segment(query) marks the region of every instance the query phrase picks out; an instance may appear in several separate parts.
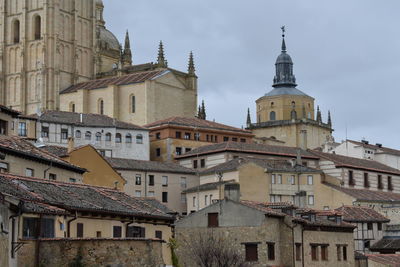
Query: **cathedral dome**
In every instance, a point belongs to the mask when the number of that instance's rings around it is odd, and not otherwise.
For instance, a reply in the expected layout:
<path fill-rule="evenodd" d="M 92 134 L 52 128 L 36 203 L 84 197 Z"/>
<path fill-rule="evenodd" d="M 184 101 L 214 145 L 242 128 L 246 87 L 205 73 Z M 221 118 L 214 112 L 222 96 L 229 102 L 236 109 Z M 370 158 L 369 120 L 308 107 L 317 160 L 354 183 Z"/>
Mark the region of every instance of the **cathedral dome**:
<path fill-rule="evenodd" d="M 282 52 L 278 57 L 276 61 L 276 64 L 280 64 L 285 63 L 293 64 L 292 60 L 290 56 L 290 55 L 285 52 Z"/>
<path fill-rule="evenodd" d="M 119 51 L 120 49 L 120 45 L 118 40 L 114 34 L 105 28 L 103 27 L 99 27 L 99 37 L 101 50 L 115 50 Z"/>

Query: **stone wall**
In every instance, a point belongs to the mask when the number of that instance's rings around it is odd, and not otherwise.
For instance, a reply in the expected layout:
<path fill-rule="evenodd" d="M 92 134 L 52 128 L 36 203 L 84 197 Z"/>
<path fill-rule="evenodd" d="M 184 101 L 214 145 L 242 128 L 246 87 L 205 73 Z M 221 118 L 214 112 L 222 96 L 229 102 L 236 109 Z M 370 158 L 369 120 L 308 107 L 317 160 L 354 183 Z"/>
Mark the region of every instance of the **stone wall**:
<path fill-rule="evenodd" d="M 39 262 L 41 267 L 63 266 L 67 266 L 76 261 L 81 256 L 81 261 L 85 267 L 105 266 L 132 267 L 150 267 L 163 266 L 162 251 L 162 241 L 123 239 L 124 240 L 111 239 L 90 239 L 70 240 L 60 239 L 58 240 L 41 240 L 39 244 Z M 28 241 L 18 252 L 18 266 L 23 267 L 35 267 L 35 256 L 36 246 L 38 245 L 37 241 Z"/>

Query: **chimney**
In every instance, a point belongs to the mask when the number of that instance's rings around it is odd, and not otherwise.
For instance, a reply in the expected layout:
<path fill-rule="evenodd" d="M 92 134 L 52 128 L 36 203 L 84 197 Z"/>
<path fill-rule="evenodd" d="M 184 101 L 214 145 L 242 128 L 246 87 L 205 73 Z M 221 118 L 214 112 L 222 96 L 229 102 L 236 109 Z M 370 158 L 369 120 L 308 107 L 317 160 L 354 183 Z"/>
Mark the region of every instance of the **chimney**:
<path fill-rule="evenodd" d="M 240 201 L 240 184 L 236 183 L 231 183 L 233 184 L 225 184 L 224 189 L 224 195 L 225 199 L 227 199 L 238 202 Z"/>
<path fill-rule="evenodd" d="M 75 146 L 74 139 L 73 137 L 69 137 L 68 140 L 68 151 L 67 149 L 68 154 L 74 150 Z"/>

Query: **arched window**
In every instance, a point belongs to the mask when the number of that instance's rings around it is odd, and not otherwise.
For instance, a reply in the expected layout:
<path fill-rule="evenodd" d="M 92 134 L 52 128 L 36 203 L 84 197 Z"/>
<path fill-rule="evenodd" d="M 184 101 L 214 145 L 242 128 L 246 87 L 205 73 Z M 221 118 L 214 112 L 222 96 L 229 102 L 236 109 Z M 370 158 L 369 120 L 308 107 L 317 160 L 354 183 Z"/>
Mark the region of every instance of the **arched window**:
<path fill-rule="evenodd" d="M 274 105 L 274 102 L 271 102 L 271 107 L 275 106 Z"/>
<path fill-rule="evenodd" d="M 122 141 L 122 137 L 120 133 L 117 133 L 115 137 L 115 142 L 117 143 L 121 143 Z"/>
<path fill-rule="evenodd" d="M 135 113 L 136 111 L 136 100 L 135 95 L 131 95 L 130 100 L 130 109 L 131 113 Z"/>
<path fill-rule="evenodd" d="M 79 130 L 78 129 L 75 133 L 75 137 L 78 139 L 82 138 L 81 137 L 81 131 Z"/>
<path fill-rule="evenodd" d="M 96 141 L 100 142 L 101 140 L 101 136 L 102 136 L 100 132 L 97 132 L 96 135 Z"/>
<path fill-rule="evenodd" d="M 106 133 L 105 138 L 106 141 L 110 142 L 111 140 L 111 135 L 112 137 L 111 133 Z"/>
<path fill-rule="evenodd" d="M 295 101 L 293 101 L 291 103 L 293 109 L 295 106 Z"/>
<path fill-rule="evenodd" d="M 41 39 L 41 17 L 38 15 L 37 14 L 34 18 L 34 24 L 33 22 L 34 28 L 34 32 L 33 30 L 34 36 L 34 40 L 38 40 Z"/>
<path fill-rule="evenodd" d="M 291 113 L 291 118 L 292 120 L 296 120 L 297 118 L 297 112 L 294 110 L 292 110 Z"/>
<path fill-rule="evenodd" d="M 126 133 L 125 142 L 128 143 L 132 143 L 132 135 L 128 133 L 127 135 Z"/>
<path fill-rule="evenodd" d="M 20 22 L 19 20 L 15 20 L 13 23 L 13 43 L 19 43 L 20 41 Z"/>
<path fill-rule="evenodd" d="M 143 135 L 142 134 L 138 134 L 137 136 L 136 134 L 136 143 L 139 144 L 143 144 Z"/>
<path fill-rule="evenodd" d="M 87 131 L 85 134 L 85 140 L 91 140 L 91 137 L 92 135 L 90 131 Z"/>
<path fill-rule="evenodd" d="M 69 108 L 70 112 L 75 112 L 75 106 L 74 102 L 70 102 Z"/>
<path fill-rule="evenodd" d="M 276 115 L 275 111 L 271 111 L 270 114 L 270 120 L 272 121 L 276 120 Z"/>
<path fill-rule="evenodd" d="M 98 113 L 102 115 L 104 115 L 104 103 L 103 99 L 99 99 L 98 102 Z"/>

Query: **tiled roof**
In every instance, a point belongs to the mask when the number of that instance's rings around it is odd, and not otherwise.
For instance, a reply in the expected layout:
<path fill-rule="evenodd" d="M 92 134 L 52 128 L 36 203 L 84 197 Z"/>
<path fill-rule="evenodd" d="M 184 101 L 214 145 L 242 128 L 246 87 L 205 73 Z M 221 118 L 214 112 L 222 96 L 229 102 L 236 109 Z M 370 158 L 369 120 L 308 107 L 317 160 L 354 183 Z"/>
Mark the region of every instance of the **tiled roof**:
<path fill-rule="evenodd" d="M 150 161 L 138 160 L 118 158 L 105 158 L 113 168 L 119 170 L 129 170 L 142 171 L 159 172 L 174 173 L 191 174 L 195 174 L 195 170 L 184 167 L 179 164 L 170 162 L 164 162 Z"/>
<path fill-rule="evenodd" d="M 214 173 L 234 171 L 238 169 L 239 166 L 250 163 L 253 163 L 263 168 L 268 170 L 268 172 L 282 172 L 305 173 L 319 173 L 322 171 L 310 168 L 305 166 L 299 165 L 292 166 L 292 164 L 285 160 L 274 160 L 257 158 L 249 157 L 242 157 L 240 158 L 236 158 L 227 162 L 218 165 L 205 170 L 200 173 L 201 175 L 205 175 Z"/>
<path fill-rule="evenodd" d="M 390 220 L 378 212 L 373 209 L 368 207 L 358 206 L 342 206 L 344 207 L 337 208 L 336 211 L 339 211 L 343 213 L 343 220 L 349 222 L 389 222 Z"/>
<path fill-rule="evenodd" d="M 372 245 L 370 249 L 372 251 L 376 251 L 395 250 L 400 251 L 400 238 L 396 237 L 389 237 L 381 239 Z"/>
<path fill-rule="evenodd" d="M 0 112 L 8 114 L 13 116 L 17 116 L 21 114 L 20 112 L 12 109 L 6 106 L 2 105 L 0 105 Z"/>
<path fill-rule="evenodd" d="M 187 193 L 200 192 L 205 191 L 218 189 L 218 187 L 228 183 L 231 183 L 235 181 L 233 180 L 228 180 L 230 181 L 225 181 L 209 183 L 201 184 L 201 185 L 189 188 L 183 191 L 183 193 Z"/>
<path fill-rule="evenodd" d="M 234 127 L 223 124 L 218 123 L 193 117 L 192 118 L 186 117 L 171 117 L 166 119 L 160 120 L 146 125 L 144 126 L 151 129 L 156 128 L 163 126 L 178 126 L 191 127 L 197 129 L 206 129 L 226 131 L 236 132 L 253 136 L 253 134 L 249 131 Z"/>
<path fill-rule="evenodd" d="M 57 156 L 59 157 L 63 157 L 68 155 L 68 148 L 60 146 L 50 145 L 47 145 L 38 147 L 39 148 L 42 150 L 47 151 L 47 152 Z"/>
<path fill-rule="evenodd" d="M 109 117 L 105 115 L 95 114 L 84 114 L 71 112 L 59 111 L 45 111 L 39 118 L 41 122 L 53 123 L 60 124 L 68 124 L 77 126 L 88 127 L 113 127 L 123 129 L 127 129 L 148 131 L 147 129 L 137 125 L 120 121 L 116 119 Z M 35 114 L 27 117 L 35 118 L 39 117 Z M 82 115 L 82 123 L 80 118 Z"/>
<path fill-rule="evenodd" d="M 367 144 L 360 142 L 352 140 L 347 140 L 347 141 L 357 145 L 361 146 L 365 148 L 368 148 L 376 150 L 380 150 L 383 152 L 377 152 L 378 154 L 381 153 L 385 153 L 394 155 L 399 156 L 400 156 L 400 150 L 398 150 L 386 147 L 376 145 L 368 144 Z"/>
<path fill-rule="evenodd" d="M 139 83 L 142 83 L 148 80 L 151 80 L 155 78 L 168 72 L 168 70 L 157 70 L 153 71 L 136 72 L 132 74 L 124 75 L 125 76 L 116 77 L 101 79 L 94 80 L 73 85 L 61 91 L 60 94 L 65 94 L 75 92 L 79 90 L 90 90 L 102 88 L 105 88 L 111 85 L 118 85 L 116 86 Z"/>
<path fill-rule="evenodd" d="M 253 201 L 241 200 L 240 203 L 246 206 L 260 211 L 263 212 L 268 215 L 272 216 L 285 217 L 286 215 L 284 213 L 278 212 L 272 209 L 267 205 L 268 203 Z"/>
<path fill-rule="evenodd" d="M 0 152 L 7 154 L 11 154 L 15 155 L 19 157 L 27 158 L 31 160 L 36 161 L 43 162 L 47 164 L 52 164 L 53 166 L 74 171 L 80 173 L 84 173 L 86 170 L 70 163 L 59 158 L 55 155 L 39 149 L 33 145 L 29 142 L 19 137 L 14 137 L 4 136 L 0 135 Z"/>
<path fill-rule="evenodd" d="M 376 161 L 363 159 L 328 153 L 324 153 L 319 151 L 313 150 L 307 150 L 311 153 L 323 159 L 331 161 L 335 163 L 336 167 L 344 167 L 349 168 L 360 169 L 370 171 L 385 173 L 396 175 L 400 175 L 400 171 L 378 162 Z"/>
<path fill-rule="evenodd" d="M 377 191 L 365 189 L 359 189 L 347 188 L 325 183 L 325 185 L 331 187 L 352 197 L 359 201 L 381 202 L 400 202 L 400 194 L 391 192 Z"/>
<path fill-rule="evenodd" d="M 192 150 L 180 156 L 177 156 L 176 159 L 178 159 L 200 155 L 222 152 L 239 152 L 251 154 L 259 154 L 277 156 L 283 156 L 293 158 L 297 157 L 297 152 L 300 151 L 301 157 L 307 159 L 312 159 L 316 160 L 320 158 L 319 157 L 307 151 L 303 150 L 299 148 L 282 146 L 267 145 L 261 144 L 244 143 L 238 142 L 224 142 L 200 147 Z"/>
<path fill-rule="evenodd" d="M 131 197 L 124 193 L 113 189 L 82 184 L 64 183 L 40 179 L 24 177 L 6 174 L 0 174 L 0 193 L 12 196 L 25 202 L 26 201 L 30 202 L 25 208 L 31 212 L 41 213 L 44 206 L 54 210 L 53 207 L 73 213 L 76 211 L 81 212 L 103 213 L 112 215 L 153 217 L 171 219 L 173 217 L 167 213 L 173 212 L 167 208 L 155 199 L 137 198 Z M 38 205 L 32 205 L 32 203 L 38 203 Z"/>
<path fill-rule="evenodd" d="M 370 260 L 378 263 L 385 264 L 385 266 L 396 267 L 400 267 L 400 254 L 367 254 L 368 260 Z"/>

